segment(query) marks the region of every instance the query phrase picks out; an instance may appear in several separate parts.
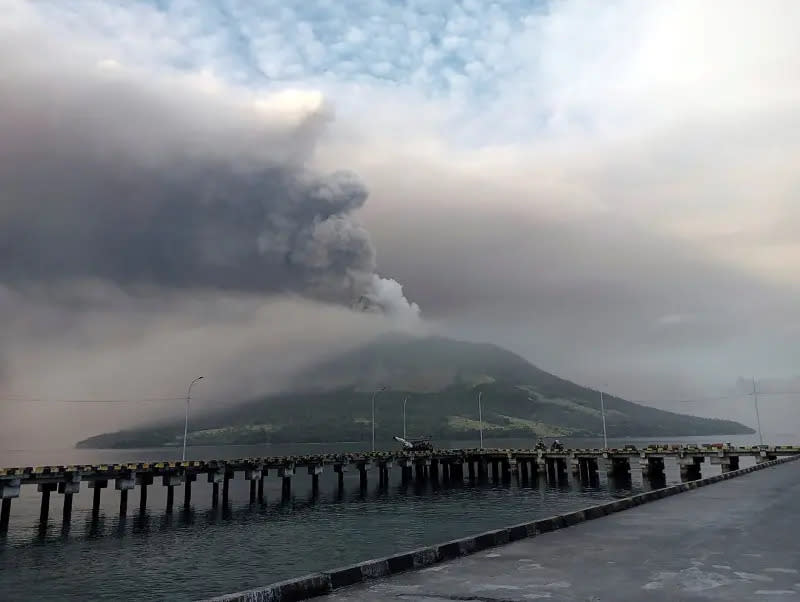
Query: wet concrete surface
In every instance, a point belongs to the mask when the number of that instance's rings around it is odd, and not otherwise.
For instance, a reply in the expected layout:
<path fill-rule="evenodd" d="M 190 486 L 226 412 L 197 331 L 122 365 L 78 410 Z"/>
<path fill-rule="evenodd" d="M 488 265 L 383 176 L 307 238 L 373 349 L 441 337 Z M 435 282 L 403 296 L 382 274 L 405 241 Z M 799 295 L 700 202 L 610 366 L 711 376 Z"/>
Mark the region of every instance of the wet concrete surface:
<path fill-rule="evenodd" d="M 792 462 L 643 505 L 626 511 L 424 569 L 344 589 L 321 599 L 332 601 L 477 602 L 522 602 L 531 600 L 597 602 L 652 601 L 771 601 L 800 600 L 800 462 Z"/>

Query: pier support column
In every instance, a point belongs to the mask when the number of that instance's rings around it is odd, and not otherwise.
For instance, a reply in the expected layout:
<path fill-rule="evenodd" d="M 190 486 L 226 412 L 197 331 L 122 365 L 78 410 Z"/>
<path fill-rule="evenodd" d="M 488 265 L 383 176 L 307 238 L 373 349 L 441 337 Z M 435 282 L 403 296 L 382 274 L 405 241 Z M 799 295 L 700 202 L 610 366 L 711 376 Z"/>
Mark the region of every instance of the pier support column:
<path fill-rule="evenodd" d="M 40 523 L 43 525 L 47 523 L 49 514 L 49 509 L 50 493 L 58 488 L 56 483 L 40 483 L 37 487 L 38 492 L 42 493 L 40 512 Z"/>
<path fill-rule="evenodd" d="M 529 460 L 525 458 L 520 458 L 522 459 L 518 459 L 518 464 L 522 483 L 529 483 Z"/>
<path fill-rule="evenodd" d="M 18 498 L 20 494 L 21 484 L 21 479 L 6 479 L 0 480 L 0 533 L 7 532 L 10 519 L 11 501 L 14 498 Z"/>
<path fill-rule="evenodd" d="M 678 458 L 679 467 L 681 479 L 683 482 L 697 480 L 701 478 L 701 465 L 705 458 L 701 456 L 685 456 Z"/>
<path fill-rule="evenodd" d="M 263 504 L 264 500 L 264 481 L 267 474 L 267 469 L 263 468 L 261 472 L 261 476 L 258 480 L 257 493 L 258 501 Z"/>
<path fill-rule="evenodd" d="M 474 482 L 476 477 L 475 462 L 473 459 L 469 458 L 467 461 L 468 471 L 468 475 L 470 482 Z"/>
<path fill-rule="evenodd" d="M 625 476 L 630 474 L 630 462 L 628 457 L 610 457 L 606 459 L 606 465 L 607 475 L 612 477 L 617 476 Z"/>
<path fill-rule="evenodd" d="M 174 488 L 184 482 L 183 474 L 177 473 L 169 473 L 162 476 L 162 484 L 167 487 L 166 513 L 169 513 L 173 511 L 174 505 Z"/>
<path fill-rule="evenodd" d="M 139 514 L 145 514 L 147 506 L 148 487 L 153 484 L 153 474 L 149 473 L 141 473 L 136 476 L 136 481 L 140 487 L 140 493 Z"/>
<path fill-rule="evenodd" d="M 713 465 L 720 465 L 722 473 L 734 470 L 738 470 L 739 466 L 739 456 L 732 456 L 724 455 L 722 456 L 710 456 L 710 463 Z"/>
<path fill-rule="evenodd" d="M 344 485 L 344 478 L 345 466 L 342 464 L 334 464 L 334 471 L 337 475 L 338 487 L 341 491 Z"/>
<path fill-rule="evenodd" d="M 219 485 L 224 479 L 224 473 L 221 471 L 217 471 L 213 472 L 208 472 L 207 478 L 208 482 L 212 484 L 212 508 L 217 508 L 219 501 Z"/>
<path fill-rule="evenodd" d="M 770 461 L 773 461 L 777 459 L 777 456 L 769 454 L 765 451 L 762 450 L 756 458 L 756 463 L 758 464 Z"/>
<path fill-rule="evenodd" d="M 234 471 L 229 470 L 226 468 L 223 475 L 222 486 L 222 501 L 223 511 L 228 507 L 229 503 L 229 499 L 230 481 L 234 478 L 235 474 Z"/>
<path fill-rule="evenodd" d="M 643 477 L 648 479 L 657 480 L 664 477 L 665 473 L 665 465 L 663 457 L 645 457 L 641 462 Z"/>
<path fill-rule="evenodd" d="M 446 461 L 442 461 L 441 463 L 442 481 L 445 483 L 449 482 L 451 478 L 451 464 Z"/>
<path fill-rule="evenodd" d="M 282 480 L 282 499 L 287 502 L 291 497 L 291 483 L 294 472 L 294 465 L 280 467 L 278 470 L 278 475 Z"/>
<path fill-rule="evenodd" d="M 192 483 L 196 480 L 197 476 L 196 473 L 190 473 L 185 473 L 184 498 L 183 506 L 185 510 L 189 510 L 191 505 Z"/>
<path fill-rule="evenodd" d="M 478 477 L 479 481 L 484 481 L 488 480 L 489 474 L 489 465 L 488 461 L 485 457 L 481 456 L 477 459 Z"/>
<path fill-rule="evenodd" d="M 413 461 L 409 458 L 405 457 L 398 459 L 398 463 L 401 469 L 401 481 L 403 485 L 407 485 L 411 480 L 413 476 L 412 472 Z"/>
<path fill-rule="evenodd" d="M 319 494 L 319 476 L 323 471 L 323 465 L 310 465 L 307 470 L 312 479 L 312 496 L 315 497 Z"/>
<path fill-rule="evenodd" d="M 128 491 L 133 489 L 135 486 L 135 475 L 129 475 L 129 476 L 117 478 L 115 481 L 115 490 L 120 491 L 120 516 L 124 517 L 127 513 Z"/>
<path fill-rule="evenodd" d="M 249 503 L 252 504 L 256 501 L 258 482 L 260 482 L 262 477 L 262 473 L 260 468 L 253 468 L 245 470 L 245 478 L 249 483 Z"/>
<path fill-rule="evenodd" d="M 63 481 L 58 483 L 58 492 L 64 495 L 63 512 L 63 523 L 67 524 L 71 521 L 71 516 L 73 500 L 73 495 L 79 492 L 80 484 L 80 475 L 71 475 L 66 478 L 72 479 L 68 481 Z"/>
<path fill-rule="evenodd" d="M 599 480 L 599 467 L 597 458 L 588 457 L 578 458 L 580 479 L 584 482 L 591 484 L 592 483 Z"/>
<path fill-rule="evenodd" d="M 356 466 L 359 472 L 359 484 L 362 491 L 366 489 L 368 484 L 367 475 L 367 471 L 368 467 L 366 463 L 360 463 Z"/>
<path fill-rule="evenodd" d="M 537 474 L 546 475 L 548 471 L 548 465 L 547 458 L 543 456 L 539 455 L 535 461 L 535 465 Z"/>
<path fill-rule="evenodd" d="M 580 472 L 581 472 L 579 460 L 573 456 L 569 458 L 570 473 L 575 477 L 580 477 Z"/>
<path fill-rule="evenodd" d="M 431 459 L 430 461 L 429 470 L 430 478 L 435 481 L 438 480 L 439 474 L 439 467 L 440 461 L 437 459 Z"/>
<path fill-rule="evenodd" d="M 497 484 L 500 478 L 500 461 L 497 459 L 492 459 L 491 462 L 492 481 Z"/>
<path fill-rule="evenodd" d="M 0 502 L 0 533 L 5 533 L 8 529 L 10 518 L 11 502 L 11 498 L 3 498 Z"/>
<path fill-rule="evenodd" d="M 458 460 L 450 461 L 448 469 L 451 483 L 463 484 L 464 476 L 463 463 L 460 459 L 456 459 Z"/>
<path fill-rule="evenodd" d="M 511 478 L 511 459 L 503 459 L 500 463 L 501 471 L 501 475 L 503 482 L 508 482 Z"/>

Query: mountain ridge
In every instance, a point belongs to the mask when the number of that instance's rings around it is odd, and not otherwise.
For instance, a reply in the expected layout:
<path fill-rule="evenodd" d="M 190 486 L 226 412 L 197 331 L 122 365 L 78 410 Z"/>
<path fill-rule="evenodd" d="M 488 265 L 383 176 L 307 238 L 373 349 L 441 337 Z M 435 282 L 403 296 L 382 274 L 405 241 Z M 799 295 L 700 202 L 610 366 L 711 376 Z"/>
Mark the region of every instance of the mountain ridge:
<path fill-rule="evenodd" d="M 376 429 L 383 440 L 402 432 L 402 407 L 404 398 L 409 399 L 407 420 L 409 432 L 453 439 L 477 437 L 479 428 L 476 399 L 479 390 L 483 397 L 483 434 L 495 437 L 601 436 L 602 428 L 598 391 L 577 384 L 540 369 L 517 354 L 493 344 L 460 341 L 438 336 L 417 337 L 406 335 L 390 334 L 324 361 L 298 376 L 288 392 L 261 397 L 194 418 L 190 440 L 195 444 L 214 444 L 362 440 L 371 438 L 371 396 L 384 385 L 389 388 L 376 395 Z M 746 434 L 754 430 L 734 421 L 696 417 L 655 409 L 606 394 L 605 401 L 608 436 L 676 436 Z M 126 447 L 178 445 L 183 438 L 182 421 L 173 421 L 147 428 L 100 434 L 77 443 L 78 447 Z"/>

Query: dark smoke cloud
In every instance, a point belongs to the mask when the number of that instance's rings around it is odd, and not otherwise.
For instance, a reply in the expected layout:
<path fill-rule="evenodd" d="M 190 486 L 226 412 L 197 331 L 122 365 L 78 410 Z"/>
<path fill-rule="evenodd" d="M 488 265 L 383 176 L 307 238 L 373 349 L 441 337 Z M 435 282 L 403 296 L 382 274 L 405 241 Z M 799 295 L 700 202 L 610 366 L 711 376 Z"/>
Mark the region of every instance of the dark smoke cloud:
<path fill-rule="evenodd" d="M 113 62 L 67 61 L 41 56 L 30 38 L 10 35 L 0 47 L 0 157 L 0 282 L 10 284 L 92 277 L 124 285 L 149 284 L 173 288 L 214 288 L 272 293 L 297 293 L 317 299 L 349 304 L 365 297 L 388 312 L 415 317 L 418 309 L 406 301 L 398 284 L 377 277 L 375 251 L 367 231 L 352 214 L 366 202 L 367 190 L 355 175 L 344 170 L 322 175 L 305 167 L 331 111 L 317 98 L 297 93 L 259 100 L 198 80 L 147 76 L 121 68 Z"/>

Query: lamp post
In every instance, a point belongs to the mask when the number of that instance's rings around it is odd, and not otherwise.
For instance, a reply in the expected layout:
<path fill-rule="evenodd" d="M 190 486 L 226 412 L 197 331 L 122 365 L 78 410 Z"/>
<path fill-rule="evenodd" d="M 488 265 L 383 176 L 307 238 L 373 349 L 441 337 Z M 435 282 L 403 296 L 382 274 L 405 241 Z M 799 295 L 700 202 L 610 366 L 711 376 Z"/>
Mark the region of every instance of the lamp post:
<path fill-rule="evenodd" d="M 407 395 L 403 400 L 403 439 L 407 439 L 406 428 L 406 404 L 408 399 Z"/>
<path fill-rule="evenodd" d="M 606 420 L 604 402 L 604 397 L 602 389 L 600 392 L 600 400 L 603 431 L 604 449 L 608 449 L 607 439 Z"/>
<path fill-rule="evenodd" d="M 374 452 L 375 450 L 375 401 L 376 395 L 380 392 L 384 391 L 388 387 L 384 386 L 379 389 L 373 392 L 371 403 L 372 415 L 372 428 L 371 447 L 371 451 Z"/>
<path fill-rule="evenodd" d="M 758 404 L 758 394 L 756 380 L 754 376 L 752 379 L 753 390 L 752 394 L 754 398 L 754 402 L 755 412 L 757 420 L 758 433 L 759 437 L 759 444 L 763 447 L 763 438 L 761 428 L 760 418 Z"/>
<path fill-rule="evenodd" d="M 203 376 L 199 376 L 192 381 L 189 385 L 187 392 L 186 400 L 185 417 L 185 424 L 183 442 L 182 461 L 185 461 L 186 455 L 186 448 L 188 429 L 188 421 L 192 387 L 195 383 L 204 378 Z"/>
<path fill-rule="evenodd" d="M 483 440 L 482 417 L 482 407 L 481 405 L 482 391 L 478 391 L 478 400 L 479 425 L 480 445 L 480 449 L 483 449 Z"/>

